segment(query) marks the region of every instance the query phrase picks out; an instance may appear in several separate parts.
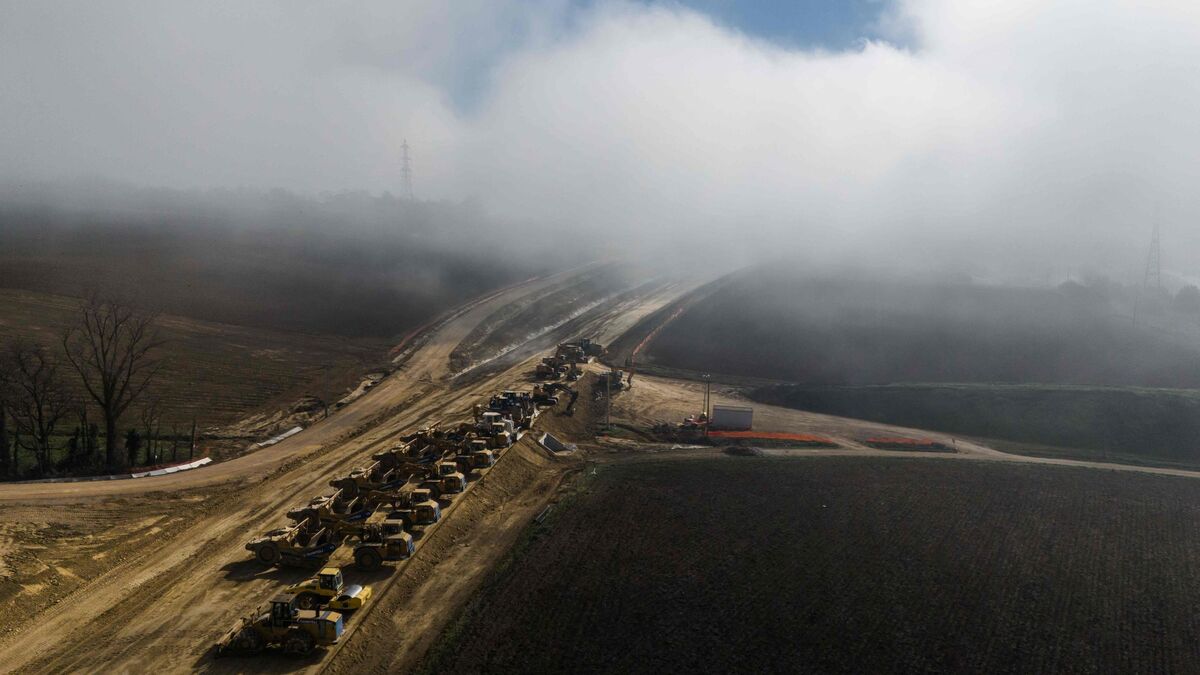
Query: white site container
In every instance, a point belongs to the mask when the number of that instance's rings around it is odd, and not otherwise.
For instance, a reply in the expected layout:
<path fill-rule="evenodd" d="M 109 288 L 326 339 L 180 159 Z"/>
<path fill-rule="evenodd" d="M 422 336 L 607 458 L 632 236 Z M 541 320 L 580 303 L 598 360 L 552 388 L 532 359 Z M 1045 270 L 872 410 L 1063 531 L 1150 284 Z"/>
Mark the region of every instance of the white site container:
<path fill-rule="evenodd" d="M 714 405 L 712 409 L 712 417 L 710 428 L 720 430 L 750 430 L 752 426 L 753 409 L 748 407 L 725 405 Z"/>

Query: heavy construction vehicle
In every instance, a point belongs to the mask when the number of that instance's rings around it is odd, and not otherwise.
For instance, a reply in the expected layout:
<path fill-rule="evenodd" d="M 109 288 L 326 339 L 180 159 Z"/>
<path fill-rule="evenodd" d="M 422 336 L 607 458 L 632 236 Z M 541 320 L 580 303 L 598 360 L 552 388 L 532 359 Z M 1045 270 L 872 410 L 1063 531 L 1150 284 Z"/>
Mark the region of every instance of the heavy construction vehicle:
<path fill-rule="evenodd" d="M 343 615 L 335 611 L 319 611 L 299 609 L 297 595 L 284 592 L 271 599 L 267 606 L 259 607 L 251 616 L 243 618 L 216 643 L 216 656 L 240 654 L 257 654 L 269 646 L 281 647 L 285 653 L 298 656 L 308 654 L 315 646 L 328 646 L 336 644 L 344 631 Z"/>
<path fill-rule="evenodd" d="M 288 527 L 271 530 L 262 536 L 247 543 L 244 547 L 253 553 L 256 559 L 263 564 L 306 567 L 321 564 L 342 544 L 342 536 L 336 529 L 322 524 L 318 518 L 305 518 Z"/>
<path fill-rule="evenodd" d="M 456 460 L 462 473 L 469 473 L 473 471 L 480 471 L 492 467 L 495 463 L 495 453 L 489 448 L 487 440 L 480 438 L 472 438 L 461 448 Z"/>
<path fill-rule="evenodd" d="M 554 394 L 557 392 L 571 392 L 569 387 L 560 383 L 550 383 L 545 385 L 534 385 L 531 396 L 535 404 L 549 407 L 556 406 L 560 399 Z"/>
<path fill-rule="evenodd" d="M 357 568 L 369 571 L 379 569 L 384 561 L 397 561 L 409 558 L 416 551 L 413 537 L 405 528 L 403 517 L 380 513 L 373 517 L 371 522 L 366 523 L 357 536 L 357 543 L 354 550 L 354 557 Z"/>
<path fill-rule="evenodd" d="M 625 380 L 625 374 L 616 368 L 609 371 L 598 374 L 595 386 L 593 388 L 594 395 L 598 398 L 602 396 L 607 392 L 611 392 L 615 394 L 630 387 Z"/>
<path fill-rule="evenodd" d="M 541 361 L 535 368 L 535 375 L 538 379 L 555 380 L 566 376 L 571 368 L 573 364 L 566 361 L 556 356 L 543 357 Z"/>
<path fill-rule="evenodd" d="M 352 585 L 347 587 L 340 567 L 324 567 L 313 577 L 288 587 L 284 592 L 295 595 L 298 606 L 302 609 L 311 610 L 323 607 L 341 612 L 359 610 L 373 596 L 370 586 Z"/>
<path fill-rule="evenodd" d="M 428 484 L 435 484 L 438 495 L 463 493 L 466 487 L 466 476 L 459 470 L 457 462 L 451 459 L 437 462 L 434 466 L 434 475 L 421 483 L 424 488 Z"/>
<path fill-rule="evenodd" d="M 397 462 L 384 462 L 377 459 L 368 464 L 354 469 L 348 474 L 330 481 L 329 485 L 340 490 L 345 495 L 349 497 L 359 497 L 366 492 L 393 489 L 404 484 L 408 477 L 400 470 L 401 464 Z"/>
<path fill-rule="evenodd" d="M 476 423 L 473 432 L 476 436 L 485 440 L 492 449 L 502 450 L 512 445 L 516 438 L 516 426 L 511 418 L 495 410 L 485 410 L 480 406 L 476 405 L 474 411 Z"/>
<path fill-rule="evenodd" d="M 314 498 L 304 506 L 288 511 L 287 515 L 289 519 L 298 522 L 303 520 L 316 519 L 322 524 L 327 526 L 342 523 L 353 523 L 366 521 L 374 510 L 374 506 L 361 497 L 348 494 L 345 490 L 339 489 L 332 494 L 319 496 Z"/>
<path fill-rule="evenodd" d="M 537 413 L 537 406 L 529 392 L 518 392 L 509 390 L 493 396 L 489 401 L 488 410 L 500 413 L 501 415 L 509 417 L 518 429 L 529 429 Z"/>
<path fill-rule="evenodd" d="M 589 338 L 581 338 L 571 342 L 560 343 L 557 347 L 554 358 L 573 363 L 588 363 L 591 359 L 601 357 L 608 352 L 601 344 Z"/>
<path fill-rule="evenodd" d="M 435 500 L 430 490 L 425 488 L 410 486 L 391 496 L 390 503 L 391 509 L 388 513 L 388 518 L 402 521 L 405 530 L 432 525 L 440 520 L 441 514 L 440 504 Z"/>

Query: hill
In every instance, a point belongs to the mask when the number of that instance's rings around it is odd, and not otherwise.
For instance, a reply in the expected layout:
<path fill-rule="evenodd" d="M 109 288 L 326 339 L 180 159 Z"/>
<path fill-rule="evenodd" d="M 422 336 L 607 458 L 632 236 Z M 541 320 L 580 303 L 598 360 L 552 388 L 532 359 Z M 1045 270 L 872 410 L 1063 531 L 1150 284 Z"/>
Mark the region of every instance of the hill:
<path fill-rule="evenodd" d="M 913 279 L 819 276 L 776 266 L 747 270 L 729 277 L 667 325 L 649 346 L 650 362 L 669 367 L 808 384 L 878 384 L 924 382 L 1119 385 L 1177 388 L 1200 387 L 1200 337 L 1196 316 L 1173 311 L 1163 302 L 1141 301 L 1139 327 L 1132 327 L 1132 301 L 1124 289 L 1100 283 L 1089 286 L 1070 284 L 1055 288 L 1020 288 Z"/>
<path fill-rule="evenodd" d="M 334 402 L 370 368 L 384 361 L 391 342 L 377 339 L 319 336 L 218 323 L 171 315 L 160 316 L 156 327 L 166 342 L 159 352 L 164 368 L 143 401 L 160 398 L 164 417 L 164 433 L 174 426 L 187 431 L 193 418 L 203 428 L 231 423 L 265 406 L 287 406 L 306 394 Z M 14 337 L 35 340 L 57 351 L 62 330 L 76 320 L 78 299 L 11 289 L 0 289 L 0 344 Z M 138 410 L 128 412 L 124 426 L 138 425 Z M 74 386 L 78 386 L 72 372 L 63 369 L 64 380 Z M 72 417 L 64 423 L 66 434 L 76 422 Z"/>

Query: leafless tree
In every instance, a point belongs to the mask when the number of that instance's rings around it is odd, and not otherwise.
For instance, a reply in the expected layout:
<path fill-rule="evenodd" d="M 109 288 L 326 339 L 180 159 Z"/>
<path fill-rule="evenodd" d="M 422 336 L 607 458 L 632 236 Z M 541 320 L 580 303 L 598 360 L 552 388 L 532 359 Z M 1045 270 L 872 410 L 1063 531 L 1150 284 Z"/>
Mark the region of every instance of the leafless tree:
<path fill-rule="evenodd" d="M 4 359 L 0 359 L 0 476 L 9 476 L 14 473 L 9 448 L 9 436 L 7 423 L 8 415 L 8 400 L 10 396 L 11 379 L 8 366 Z"/>
<path fill-rule="evenodd" d="M 120 301 L 92 293 L 80 306 L 79 322 L 64 333 L 62 341 L 68 360 L 81 378 L 87 392 L 101 410 L 104 420 L 106 465 L 111 469 L 117 468 L 119 435 L 118 423 L 122 415 L 147 388 L 162 364 L 153 358 L 153 351 L 163 343 L 153 325 L 155 317 Z"/>
<path fill-rule="evenodd" d="M 153 464 L 160 463 L 158 457 L 158 440 L 161 430 L 162 405 L 159 397 L 149 397 L 140 410 L 140 417 L 145 433 L 148 463 Z"/>
<path fill-rule="evenodd" d="M 44 475 L 50 471 L 52 437 L 59 422 L 71 411 L 73 401 L 60 376 L 54 360 L 43 346 L 23 341 L 12 341 L 4 350 L 9 391 L 8 404 L 14 427 L 22 439 L 22 447 L 34 454 L 39 474 Z"/>

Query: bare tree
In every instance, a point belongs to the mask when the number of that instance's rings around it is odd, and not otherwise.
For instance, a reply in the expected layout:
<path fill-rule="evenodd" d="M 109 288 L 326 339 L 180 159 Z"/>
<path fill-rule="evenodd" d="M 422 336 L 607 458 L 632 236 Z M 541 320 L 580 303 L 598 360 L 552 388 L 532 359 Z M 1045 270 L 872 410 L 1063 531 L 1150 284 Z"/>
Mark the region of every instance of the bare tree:
<path fill-rule="evenodd" d="M 9 406 L 14 428 L 24 440 L 22 447 L 34 454 L 39 475 L 46 475 L 50 469 L 52 439 L 57 425 L 71 410 L 73 401 L 59 374 L 56 364 L 45 348 L 28 342 L 14 341 L 7 345 L 4 356 L 9 383 Z"/>
<path fill-rule="evenodd" d="M 140 410 L 140 417 L 145 433 L 144 439 L 146 443 L 148 464 L 158 464 L 158 439 L 161 429 L 161 400 L 157 397 L 149 397 Z"/>
<path fill-rule="evenodd" d="M 92 293 L 80 306 L 79 324 L 65 331 L 62 342 L 69 361 L 81 378 L 87 392 L 101 410 L 104 420 L 106 466 L 117 469 L 118 423 L 123 413 L 146 389 L 159 370 L 160 363 L 152 358 L 152 351 L 162 344 L 153 325 L 154 315 L 142 312 L 122 302 Z"/>
<path fill-rule="evenodd" d="M 10 392 L 11 378 L 8 370 L 9 366 L 0 358 L 0 476 L 10 476 L 15 472 L 9 452 L 9 436 L 7 423 L 8 415 L 8 400 L 11 396 Z"/>

